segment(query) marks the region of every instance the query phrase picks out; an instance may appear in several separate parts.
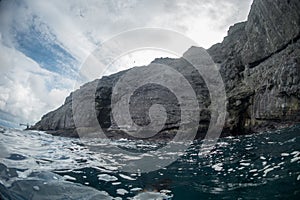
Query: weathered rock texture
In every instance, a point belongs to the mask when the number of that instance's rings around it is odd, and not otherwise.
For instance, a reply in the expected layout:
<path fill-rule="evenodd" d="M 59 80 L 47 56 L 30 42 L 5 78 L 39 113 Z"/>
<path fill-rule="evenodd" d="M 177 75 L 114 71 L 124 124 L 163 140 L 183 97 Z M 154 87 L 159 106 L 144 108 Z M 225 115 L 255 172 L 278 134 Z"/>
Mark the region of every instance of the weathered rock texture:
<path fill-rule="evenodd" d="M 219 65 L 221 74 L 225 84 L 227 96 L 227 115 L 223 135 L 237 135 L 275 128 L 282 125 L 292 124 L 300 121 L 300 4 L 299 0 L 254 0 L 249 16 L 247 21 L 236 24 L 229 29 L 228 34 L 222 43 L 212 46 L 208 51 L 215 63 Z M 180 110 L 176 97 L 167 89 L 157 85 L 151 84 L 140 88 L 132 97 L 130 110 L 132 115 L 133 121 L 139 125 L 147 125 L 150 119 L 148 113 L 149 107 L 155 103 L 163 104 L 166 109 L 168 116 L 164 129 L 157 137 L 168 138 L 177 128 L 180 121 Z M 111 113 L 111 98 L 112 88 L 116 82 L 125 72 L 118 73 L 86 84 L 73 93 L 82 95 L 82 102 L 90 97 L 91 86 L 97 84 L 96 99 L 96 109 L 99 123 L 107 132 L 110 137 L 127 137 L 122 131 L 113 131 L 108 129 L 115 126 Z M 199 124 L 198 137 L 202 137 L 209 123 L 210 117 L 209 105 L 210 105 L 209 93 L 204 81 L 190 64 L 182 58 L 176 59 L 165 58 L 154 60 L 151 65 L 129 69 L 135 70 L 137 74 L 155 63 L 159 63 L 170 66 L 177 70 L 189 81 L 195 92 L 202 110 Z M 33 128 L 39 130 L 43 130 L 60 135 L 76 136 L 74 122 L 72 116 L 72 93 L 60 108 L 45 115 Z M 197 47 L 192 47 L 185 54 L 197 57 Z M 94 126 L 87 121 L 84 126 L 87 127 Z M 84 112 L 87 116 L 89 112 Z"/>

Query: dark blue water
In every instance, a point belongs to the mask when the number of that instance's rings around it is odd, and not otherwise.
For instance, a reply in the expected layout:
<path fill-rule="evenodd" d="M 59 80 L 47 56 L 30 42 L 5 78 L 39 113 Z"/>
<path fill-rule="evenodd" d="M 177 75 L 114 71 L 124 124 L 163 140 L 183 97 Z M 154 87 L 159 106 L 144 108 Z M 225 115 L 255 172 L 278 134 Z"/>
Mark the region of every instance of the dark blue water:
<path fill-rule="evenodd" d="M 200 158 L 198 154 L 201 142 L 196 142 L 190 146 L 187 152 L 172 164 L 159 170 L 146 173 L 128 173 L 120 171 L 115 158 L 120 156 L 129 159 L 126 155 L 119 155 L 104 151 L 100 152 L 93 152 L 83 144 L 81 140 L 53 136 L 37 131 L 20 131 L 12 129 L 0 128 L 0 191 L 2 199 L 198 199 L 300 199 L 300 125 L 287 129 L 247 136 L 224 138 L 220 139 L 210 154 Z M 102 144 L 105 148 L 116 145 L 121 147 L 140 150 L 141 146 L 145 150 L 157 147 L 162 144 L 137 142 L 124 140 L 115 141 L 103 140 Z"/>

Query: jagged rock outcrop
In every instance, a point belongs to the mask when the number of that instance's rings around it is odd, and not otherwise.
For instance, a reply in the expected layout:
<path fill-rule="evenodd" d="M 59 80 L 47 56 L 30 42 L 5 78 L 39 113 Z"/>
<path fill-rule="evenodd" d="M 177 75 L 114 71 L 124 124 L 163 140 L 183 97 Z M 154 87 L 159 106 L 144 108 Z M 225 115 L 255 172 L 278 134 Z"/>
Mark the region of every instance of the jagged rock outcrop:
<path fill-rule="evenodd" d="M 223 42 L 212 46 L 208 51 L 215 63 L 219 65 L 221 75 L 225 84 L 227 96 L 227 115 L 223 135 L 235 135 L 249 133 L 277 127 L 283 125 L 300 121 L 300 35 L 300 2 L 296 0 L 254 0 L 249 16 L 247 21 L 236 24 L 230 28 Z M 180 110 L 176 97 L 165 88 L 155 85 L 146 85 L 135 92 L 131 100 L 131 112 L 133 121 L 139 125 L 147 125 L 150 119 L 148 113 L 150 106 L 156 103 L 164 105 L 168 115 L 167 121 L 159 138 L 168 138 L 178 126 L 180 119 Z M 155 60 L 150 65 L 137 68 L 132 68 L 137 74 L 157 63 L 167 65 L 177 70 L 188 80 L 195 92 L 201 109 L 201 113 L 198 132 L 198 137 L 202 137 L 209 124 L 210 116 L 209 104 L 210 105 L 209 93 L 204 81 L 195 69 L 184 58 L 176 59 L 165 58 Z M 96 110 L 99 123 L 107 132 L 110 137 L 125 137 L 124 132 L 108 130 L 115 125 L 111 113 L 111 101 L 112 87 L 125 72 L 119 73 L 85 84 L 78 90 L 73 92 L 82 97 L 83 102 L 88 99 L 92 86 L 97 84 L 96 97 Z M 74 121 L 72 117 L 72 93 L 60 108 L 45 115 L 33 128 L 52 132 L 52 133 L 72 136 L 76 135 Z M 192 47 L 184 54 L 197 56 L 197 47 Z M 94 125 L 86 121 L 83 126 L 89 127 Z M 84 115 L 90 113 L 85 110 Z"/>

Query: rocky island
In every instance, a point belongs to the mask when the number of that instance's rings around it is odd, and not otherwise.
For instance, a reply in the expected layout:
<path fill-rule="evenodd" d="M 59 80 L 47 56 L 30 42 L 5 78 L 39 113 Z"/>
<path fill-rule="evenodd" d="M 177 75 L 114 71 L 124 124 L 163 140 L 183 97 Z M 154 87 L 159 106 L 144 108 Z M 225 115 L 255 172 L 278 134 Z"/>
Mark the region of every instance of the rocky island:
<path fill-rule="evenodd" d="M 300 0 L 254 0 L 247 21 L 236 24 L 229 28 L 228 36 L 224 38 L 223 42 L 212 46 L 207 51 L 218 66 L 225 85 L 227 97 L 227 111 L 225 125 L 221 136 L 248 134 L 278 128 L 300 122 L 300 40 Z M 121 72 L 87 83 L 72 93 L 66 99 L 63 105 L 57 109 L 43 116 L 41 120 L 34 125 L 31 129 L 46 131 L 51 134 L 65 136 L 77 136 L 75 123 L 73 119 L 72 102 L 72 95 L 76 94 L 81 96 L 83 101 L 87 98 L 90 88 L 97 84 L 95 108 L 99 124 L 105 131 L 108 137 L 113 138 L 127 137 L 126 133 L 115 127 L 114 120 L 111 114 L 111 96 L 113 86 L 126 71 Z M 152 104 L 161 104 L 166 108 L 167 120 L 165 125 L 158 135 L 153 137 L 164 138 L 169 138 L 177 131 L 180 120 L 180 109 L 176 97 L 165 88 L 158 85 L 147 85 L 140 88 L 133 95 L 130 109 L 133 121 L 141 126 L 149 124 L 150 119 L 147 113 Z M 189 82 L 195 91 L 201 110 L 197 138 L 202 138 L 209 125 L 210 117 L 210 103 L 209 92 L 202 78 L 184 58 L 160 58 L 154 60 L 150 65 L 132 68 L 136 74 L 158 63 L 170 66 L 183 75 Z M 191 47 L 183 56 L 187 55 L 197 59 L 199 47 Z M 87 120 L 85 127 L 91 126 Z"/>

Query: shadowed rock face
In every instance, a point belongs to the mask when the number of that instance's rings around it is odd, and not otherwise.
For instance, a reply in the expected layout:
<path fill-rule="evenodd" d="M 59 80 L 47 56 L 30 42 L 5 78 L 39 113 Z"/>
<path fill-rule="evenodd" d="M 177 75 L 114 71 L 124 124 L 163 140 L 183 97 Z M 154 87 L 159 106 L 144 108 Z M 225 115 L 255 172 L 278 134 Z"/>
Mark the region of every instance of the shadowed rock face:
<path fill-rule="evenodd" d="M 226 88 L 227 98 L 227 115 L 223 135 L 237 135 L 274 128 L 291 123 L 300 122 L 300 40 L 300 2 L 296 0 L 254 0 L 249 16 L 247 21 L 236 24 L 230 28 L 223 42 L 212 46 L 208 51 L 214 61 L 219 67 Z M 74 121 L 72 117 L 72 95 L 80 96 L 82 103 L 89 99 L 93 85 L 97 85 L 95 105 L 98 121 L 105 130 L 116 126 L 111 114 L 111 96 L 113 86 L 126 71 L 124 71 L 86 84 L 66 98 L 65 103 L 60 108 L 45 115 L 33 128 L 39 130 L 44 130 L 57 135 L 76 136 Z M 151 122 L 148 113 L 150 106 L 157 103 L 163 104 L 167 112 L 167 123 L 157 138 L 169 138 L 175 133 L 180 121 L 180 109 L 177 98 L 165 88 L 152 84 L 137 89 L 131 99 L 130 112 L 134 122 L 139 125 L 146 125 Z M 208 90 L 202 78 L 194 68 L 184 58 L 176 59 L 164 58 L 154 60 L 150 65 L 131 69 L 138 74 L 157 63 L 169 66 L 181 73 L 190 83 L 196 94 L 201 112 L 197 138 L 202 138 L 210 122 L 210 100 Z M 107 130 L 108 136 L 116 138 L 127 136 L 122 131 Z M 198 47 L 191 47 L 185 54 L 193 59 L 197 59 Z M 90 115 L 89 108 L 77 108 L 84 115 Z M 82 123 L 83 128 L 95 126 L 87 120 Z"/>

